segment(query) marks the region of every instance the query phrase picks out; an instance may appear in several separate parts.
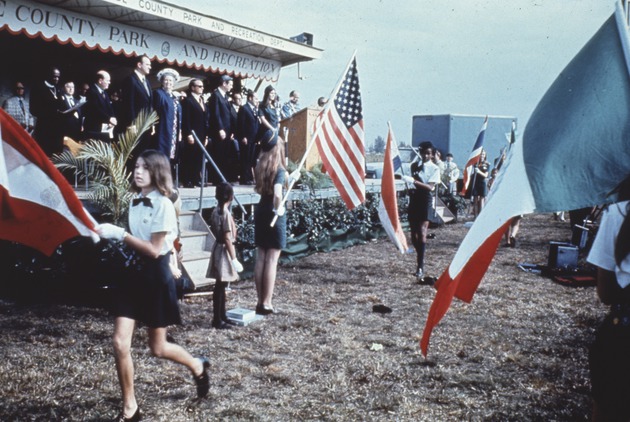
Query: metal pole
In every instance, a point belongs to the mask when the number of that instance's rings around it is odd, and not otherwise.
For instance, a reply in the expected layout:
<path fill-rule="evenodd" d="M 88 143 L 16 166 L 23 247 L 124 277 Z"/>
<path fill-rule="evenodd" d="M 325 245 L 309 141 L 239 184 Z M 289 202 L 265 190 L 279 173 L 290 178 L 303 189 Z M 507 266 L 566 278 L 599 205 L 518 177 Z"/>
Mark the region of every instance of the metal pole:
<path fill-rule="evenodd" d="M 202 158 L 202 162 L 201 177 L 200 188 L 199 205 L 198 212 L 201 212 L 202 208 L 202 204 L 203 194 L 206 178 L 206 159 L 203 155 Z"/>
<path fill-rule="evenodd" d="M 205 148 L 203 144 L 199 139 L 194 130 L 190 132 L 194 136 L 195 141 L 201 149 L 206 158 L 210 163 L 219 176 L 222 182 L 228 183 L 216 164 L 210 155 Z M 236 196 L 234 196 L 234 200 L 238 205 L 243 213 L 246 214 L 246 211 L 242 205 L 238 200 Z"/>

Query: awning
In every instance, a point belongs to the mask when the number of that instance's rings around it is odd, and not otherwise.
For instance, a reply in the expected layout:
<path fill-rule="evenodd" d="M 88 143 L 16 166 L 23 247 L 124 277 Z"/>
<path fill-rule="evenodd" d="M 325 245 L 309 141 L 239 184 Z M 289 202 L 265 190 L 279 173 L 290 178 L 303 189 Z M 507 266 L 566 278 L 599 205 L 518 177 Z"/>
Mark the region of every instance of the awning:
<path fill-rule="evenodd" d="M 7 30 L 13 33 L 23 33 L 32 38 L 40 37 L 48 41 L 54 40 L 62 44 L 71 43 L 75 46 L 129 56 L 145 54 L 157 61 L 214 72 L 227 73 L 238 77 L 277 80 L 281 67 L 321 57 L 322 50 L 286 39 L 254 30 L 167 3 L 153 0 L 4 0 L 0 2 L 0 30 Z"/>

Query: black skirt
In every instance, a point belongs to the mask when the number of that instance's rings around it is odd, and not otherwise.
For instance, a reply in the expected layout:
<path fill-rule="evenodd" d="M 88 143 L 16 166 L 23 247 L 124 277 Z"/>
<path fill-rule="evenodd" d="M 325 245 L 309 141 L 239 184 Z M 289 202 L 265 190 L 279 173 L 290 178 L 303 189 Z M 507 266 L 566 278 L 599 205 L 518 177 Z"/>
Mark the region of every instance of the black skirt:
<path fill-rule="evenodd" d="M 267 204 L 261 203 L 256 206 L 254 214 L 255 236 L 255 242 L 256 246 L 266 249 L 284 249 L 286 246 L 286 214 L 278 218 L 274 226 L 272 228 L 270 224 L 274 217 L 273 208 L 272 204 Z"/>
<path fill-rule="evenodd" d="M 589 363 L 593 398 L 600 407 L 607 410 L 611 415 L 615 415 L 621 420 L 628 420 L 630 416 L 630 379 L 630 307 L 626 305 L 625 310 L 620 312 L 611 311 L 597 331 L 596 338 L 589 351 Z"/>
<path fill-rule="evenodd" d="M 415 189 L 410 192 L 410 197 L 408 209 L 408 219 L 411 224 L 419 223 L 425 221 L 431 221 L 431 217 L 433 212 L 432 202 L 433 198 L 430 191 L 422 189 Z"/>
<path fill-rule="evenodd" d="M 112 311 L 116 317 L 126 317 L 141 322 L 151 328 L 159 328 L 182 323 L 179 309 L 175 283 L 169 265 L 170 253 L 155 259 L 143 258 L 141 269 L 137 270 L 128 270 L 119 286 Z"/>

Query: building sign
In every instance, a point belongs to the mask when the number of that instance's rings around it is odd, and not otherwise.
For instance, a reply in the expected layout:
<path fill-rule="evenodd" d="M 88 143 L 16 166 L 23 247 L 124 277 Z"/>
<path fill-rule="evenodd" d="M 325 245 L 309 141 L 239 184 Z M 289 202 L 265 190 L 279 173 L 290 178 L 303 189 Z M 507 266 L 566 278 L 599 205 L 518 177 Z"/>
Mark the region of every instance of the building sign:
<path fill-rule="evenodd" d="M 252 30 L 248 28 L 196 13 L 190 10 L 182 9 L 170 4 L 166 4 L 156 0 L 102 0 L 108 3 L 116 5 L 121 5 L 127 8 L 186 24 L 202 29 L 206 29 L 216 33 L 244 40 L 252 41 L 258 44 L 273 48 L 279 48 L 283 50 L 298 54 L 303 54 L 304 50 L 304 46 L 289 42 L 284 39 L 271 35 Z M 210 2 L 206 4 L 210 7 Z"/>
<path fill-rule="evenodd" d="M 190 67 L 203 67 L 206 71 L 221 72 L 228 72 L 236 76 L 262 78 L 270 80 L 277 80 L 281 66 L 280 62 L 257 57 L 147 30 L 69 11 L 26 0 L 0 0 L 0 29 L 7 29 L 15 33 L 21 32 L 31 37 L 40 36 L 46 40 L 56 40 L 64 44 L 71 41 L 76 47 L 82 45 L 90 49 L 110 50 L 116 54 L 133 55 L 146 55 L 161 62 L 175 63 Z M 162 13 L 167 20 L 169 11 L 165 9 Z M 210 19 L 202 16 L 197 19 Z"/>

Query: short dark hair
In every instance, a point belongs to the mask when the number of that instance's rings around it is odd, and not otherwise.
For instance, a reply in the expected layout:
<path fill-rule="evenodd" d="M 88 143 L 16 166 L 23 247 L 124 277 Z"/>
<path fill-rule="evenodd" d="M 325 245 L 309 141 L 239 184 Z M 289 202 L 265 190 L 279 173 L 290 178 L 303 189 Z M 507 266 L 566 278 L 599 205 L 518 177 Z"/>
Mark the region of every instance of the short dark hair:
<path fill-rule="evenodd" d="M 192 89 L 194 84 L 198 82 L 204 82 L 201 79 L 197 78 L 192 78 L 189 83 L 188 87 L 190 88 L 188 89 Z"/>
<path fill-rule="evenodd" d="M 431 141 L 424 141 L 419 144 L 419 148 L 420 150 L 424 150 L 431 149 L 433 153 L 436 151 L 435 147 L 432 143 Z"/>

